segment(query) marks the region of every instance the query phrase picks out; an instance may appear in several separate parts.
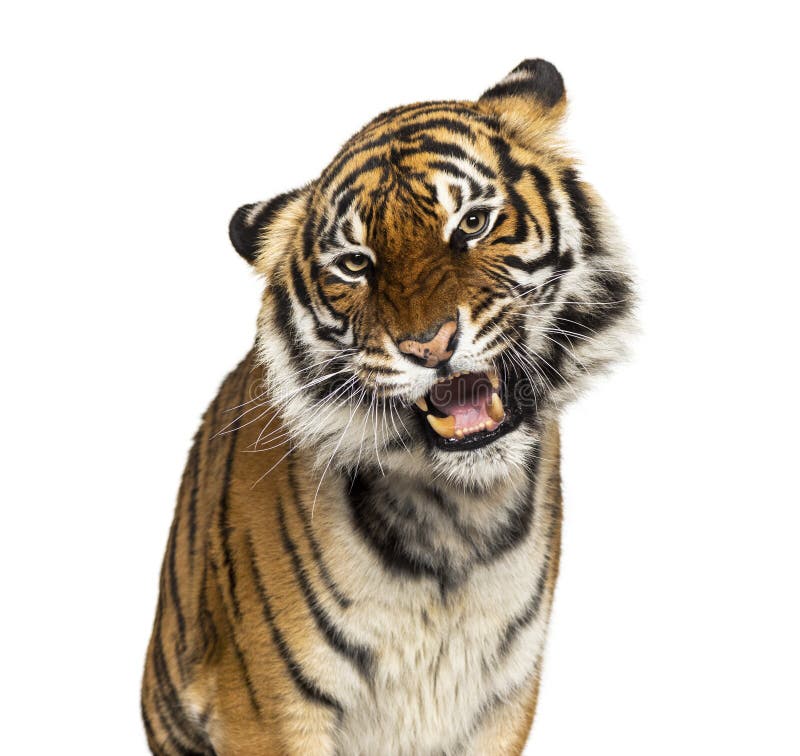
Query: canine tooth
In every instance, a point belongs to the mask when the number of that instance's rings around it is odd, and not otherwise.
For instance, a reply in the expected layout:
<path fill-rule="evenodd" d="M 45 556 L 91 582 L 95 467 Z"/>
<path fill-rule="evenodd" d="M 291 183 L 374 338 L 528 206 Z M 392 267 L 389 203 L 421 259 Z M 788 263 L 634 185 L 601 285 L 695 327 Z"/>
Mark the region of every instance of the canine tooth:
<path fill-rule="evenodd" d="M 495 422 L 499 423 L 504 417 L 504 410 L 502 402 L 498 394 L 493 392 L 492 395 L 491 400 L 487 407 L 487 413 Z"/>
<path fill-rule="evenodd" d="M 424 412 L 428 412 L 428 406 L 426 401 L 424 398 L 420 398 L 415 401 L 416 406 L 421 410 Z"/>
<path fill-rule="evenodd" d="M 452 415 L 445 418 L 439 418 L 429 414 L 427 415 L 427 419 L 430 425 L 437 434 L 444 438 L 449 438 L 454 437 L 456 420 Z"/>
<path fill-rule="evenodd" d="M 495 390 L 499 389 L 500 384 L 498 375 L 497 375 L 496 371 L 492 370 L 487 373 L 489 379 L 492 386 Z"/>

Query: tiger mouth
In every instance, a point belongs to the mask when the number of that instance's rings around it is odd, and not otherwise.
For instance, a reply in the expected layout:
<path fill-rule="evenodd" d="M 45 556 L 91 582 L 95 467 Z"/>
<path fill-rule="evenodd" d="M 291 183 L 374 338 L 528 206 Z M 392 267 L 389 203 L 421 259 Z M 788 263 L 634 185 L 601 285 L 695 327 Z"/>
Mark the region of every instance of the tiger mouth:
<path fill-rule="evenodd" d="M 451 451 L 474 449 L 488 444 L 517 427 L 520 420 L 519 414 L 511 401 L 512 393 L 508 382 L 501 379 L 496 371 L 482 372 L 463 371 L 451 374 L 439 379 L 425 396 L 415 401 L 415 405 L 420 415 L 429 438 L 438 448 Z"/>

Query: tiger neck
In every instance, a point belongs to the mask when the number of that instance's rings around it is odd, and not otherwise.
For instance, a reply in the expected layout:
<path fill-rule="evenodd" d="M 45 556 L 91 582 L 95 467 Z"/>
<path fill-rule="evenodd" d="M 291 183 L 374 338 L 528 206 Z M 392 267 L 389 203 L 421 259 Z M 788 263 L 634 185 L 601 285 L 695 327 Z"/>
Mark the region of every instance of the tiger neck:
<path fill-rule="evenodd" d="M 346 498 L 354 525 L 386 567 L 393 573 L 435 579 L 443 596 L 463 583 L 476 565 L 489 564 L 517 546 L 528 536 L 532 525 L 538 466 L 535 449 L 526 470 L 488 487 L 471 490 L 419 478 L 395 471 L 368 471 L 351 474 L 344 481 Z"/>

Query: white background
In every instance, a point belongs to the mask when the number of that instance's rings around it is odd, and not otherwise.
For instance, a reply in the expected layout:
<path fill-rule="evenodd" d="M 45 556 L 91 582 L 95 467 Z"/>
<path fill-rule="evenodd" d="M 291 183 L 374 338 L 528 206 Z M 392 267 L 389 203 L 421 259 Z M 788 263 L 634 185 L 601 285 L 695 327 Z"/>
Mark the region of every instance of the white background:
<path fill-rule="evenodd" d="M 632 360 L 570 409 L 564 421 L 565 544 L 537 719 L 526 754 L 799 754 L 800 660 L 797 360 L 798 190 L 796 26 L 778 4 L 629 4 L 404 2 L 363 4 L 244 4 L 94 3 L 18 3 L 0 19 L 0 146 L 3 362 L 0 749 L 4 754 L 145 754 L 138 710 L 138 682 L 155 607 L 157 578 L 182 466 L 202 409 L 253 339 L 260 285 L 227 242 L 227 221 L 239 204 L 269 197 L 313 178 L 357 127 L 387 107 L 425 98 L 475 98 L 525 57 L 546 57 L 564 74 L 572 107 L 566 131 L 592 180 L 616 213 L 639 273 L 641 329 Z"/>

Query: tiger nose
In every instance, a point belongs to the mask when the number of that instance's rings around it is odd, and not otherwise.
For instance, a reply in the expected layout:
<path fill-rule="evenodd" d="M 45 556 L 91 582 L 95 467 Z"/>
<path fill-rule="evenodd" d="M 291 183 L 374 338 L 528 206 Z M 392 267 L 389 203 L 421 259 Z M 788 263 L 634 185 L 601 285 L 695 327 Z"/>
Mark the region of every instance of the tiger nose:
<path fill-rule="evenodd" d="M 398 349 L 410 359 L 417 364 L 433 368 L 447 362 L 455 351 L 458 342 L 457 329 L 458 325 L 456 319 L 449 319 L 434 329 L 435 336 L 430 337 L 430 332 L 417 337 L 413 336 L 398 342 Z"/>

